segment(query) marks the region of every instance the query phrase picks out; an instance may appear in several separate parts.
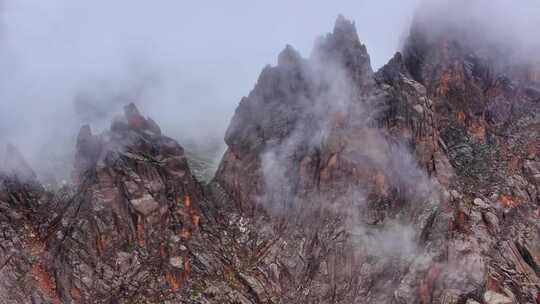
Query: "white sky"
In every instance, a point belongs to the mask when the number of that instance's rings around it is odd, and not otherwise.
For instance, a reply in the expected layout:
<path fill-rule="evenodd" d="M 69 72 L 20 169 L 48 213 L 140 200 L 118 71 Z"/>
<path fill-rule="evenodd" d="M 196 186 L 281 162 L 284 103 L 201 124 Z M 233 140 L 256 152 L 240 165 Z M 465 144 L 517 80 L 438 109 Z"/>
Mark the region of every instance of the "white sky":
<path fill-rule="evenodd" d="M 286 44 L 291 44 L 307 56 L 316 37 L 331 31 L 336 16 L 340 13 L 356 21 L 361 39 L 368 45 L 375 68 L 381 65 L 397 50 L 399 38 L 403 36 L 414 8 L 414 0 L 396 1 L 289 1 L 178 1 L 97 0 L 89 1 L 55 0 L 4 0 L 1 14 L 0 51 L 1 77 L 0 108 L 3 128 L 25 134 L 42 120 L 48 124 L 52 118 L 63 120 L 71 120 L 73 96 L 83 91 L 99 95 L 108 91 L 121 92 L 152 78 L 150 100 L 145 100 L 142 107 L 158 121 L 177 132 L 185 132 L 193 128 L 214 133 L 223 131 L 236 105 L 242 96 L 249 93 L 264 65 L 274 63 L 277 55 Z M 24 140 L 17 134 L 15 141 Z"/>

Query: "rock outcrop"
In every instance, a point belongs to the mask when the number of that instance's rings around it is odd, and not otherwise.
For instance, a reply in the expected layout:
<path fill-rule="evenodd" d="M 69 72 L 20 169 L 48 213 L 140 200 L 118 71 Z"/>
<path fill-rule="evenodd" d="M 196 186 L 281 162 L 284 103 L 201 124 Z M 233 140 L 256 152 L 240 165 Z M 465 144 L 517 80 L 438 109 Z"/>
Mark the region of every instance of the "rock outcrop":
<path fill-rule="evenodd" d="M 163 134 L 156 122 L 141 115 L 133 103 L 126 106 L 124 115 L 114 120 L 109 131 L 94 135 L 88 125 L 81 128 L 77 142 L 72 184 L 53 191 L 40 186 L 28 164 L 15 152 L 0 179 L 0 303 L 255 303 L 540 303 L 540 107 L 540 82 L 529 66 L 498 59 L 496 50 L 483 47 L 480 38 L 471 40 L 458 29 L 437 23 L 436 32 L 418 17 L 403 50 L 375 73 L 365 46 L 359 40 L 354 23 L 339 16 L 333 32 L 319 39 L 310 58 L 304 58 L 289 45 L 278 55 L 278 65 L 264 68 L 253 91 L 241 101 L 224 138 L 228 147 L 213 181 L 202 186 L 192 173 L 180 144 Z"/>
<path fill-rule="evenodd" d="M 173 140 L 162 135 L 155 123 L 142 117 L 132 103 L 126 107 L 124 116 L 114 121 L 111 130 L 99 135 L 92 135 L 89 126 L 82 127 L 78 140 L 74 176 L 77 186 L 72 189 L 62 189 L 57 193 L 28 196 L 33 193 L 16 187 L 19 181 L 4 180 L 0 202 L 9 212 L 3 213 L 2 222 L 5 227 L 2 242 L 4 251 L 2 255 L 2 303 L 160 303 L 166 300 L 180 299 L 176 292 L 185 285 L 191 270 L 186 246 L 199 225 L 200 211 L 197 206 L 203 197 L 202 188 L 191 174 L 182 148 Z M 35 204 L 20 204 L 29 201 Z"/>
<path fill-rule="evenodd" d="M 312 251 L 321 252 L 322 248 L 332 248 L 339 258 L 352 259 L 329 270 L 324 268 L 337 259 L 333 254 L 305 259 L 317 265 L 309 280 L 297 286 L 309 303 L 329 303 L 332 294 L 339 294 L 342 302 L 387 303 L 455 303 L 467 301 L 498 301 L 506 298 L 515 303 L 533 303 L 537 299 L 538 280 L 535 243 L 538 236 L 538 201 L 536 171 L 539 144 L 538 111 L 535 89 L 538 85 L 525 67 L 494 58 L 495 53 L 486 53 L 451 29 L 434 32 L 416 21 L 403 53 L 399 53 L 377 73 L 370 72 L 369 57 L 354 33 L 354 26 L 339 18 L 333 33 L 319 41 L 311 58 L 303 59 L 289 46 L 284 50 L 276 67 L 266 67 L 253 91 L 240 104 L 227 132 L 226 141 L 229 146 L 215 179 L 233 199 L 246 216 L 257 214 L 258 210 L 289 223 L 297 223 L 281 239 L 288 244 L 310 239 L 309 232 L 325 230 L 325 222 L 336 218 L 333 228 L 346 234 L 338 243 L 318 238 Z M 379 245 L 389 242 L 397 235 L 401 241 L 392 258 L 387 258 L 384 246 L 375 246 L 365 240 L 370 239 Z M 277 298 L 297 299 L 301 296 L 281 293 Z M 292 272 L 293 277 L 303 277 L 300 272 Z M 361 270 L 365 262 L 372 269 Z M 347 268 L 359 271 L 345 274 Z M 337 292 L 332 285 L 343 287 Z M 287 239 L 296 233 L 298 239 Z M 360 230 L 360 242 L 355 235 Z"/>

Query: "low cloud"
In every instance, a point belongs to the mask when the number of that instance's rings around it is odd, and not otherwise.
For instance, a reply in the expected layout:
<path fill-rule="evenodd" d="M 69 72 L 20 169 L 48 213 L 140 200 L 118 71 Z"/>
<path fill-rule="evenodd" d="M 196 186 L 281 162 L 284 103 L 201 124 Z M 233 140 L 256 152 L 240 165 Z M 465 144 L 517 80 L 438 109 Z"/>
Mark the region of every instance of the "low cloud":
<path fill-rule="evenodd" d="M 108 127 L 113 115 L 121 112 L 122 106 L 131 101 L 135 102 L 143 113 L 152 117 L 162 128 L 165 134 L 175 137 L 185 146 L 217 156 L 223 149 L 223 135 L 239 100 L 250 88 L 263 66 L 274 61 L 274 55 L 287 43 L 293 43 L 303 49 L 310 47 L 315 36 L 328 28 L 339 12 L 350 11 L 360 23 L 363 39 L 375 50 L 378 65 L 382 65 L 395 49 L 398 37 L 409 20 L 413 8 L 408 1 L 396 7 L 393 3 L 369 4 L 351 0 L 340 3 L 316 3 L 305 0 L 292 3 L 287 1 L 252 3 L 237 1 L 222 3 L 176 1 L 170 0 L 156 2 L 119 0 L 114 2 L 102 0 L 87 2 L 55 0 L 46 3 L 38 0 L 6 0 L 1 2 L 0 13 L 0 138 L 0 146 L 10 141 L 19 148 L 38 172 L 51 171 L 64 177 L 69 173 L 77 132 L 82 124 L 90 123 L 96 133 Z M 372 22 L 387 13 L 398 23 L 386 24 L 373 31 Z"/>

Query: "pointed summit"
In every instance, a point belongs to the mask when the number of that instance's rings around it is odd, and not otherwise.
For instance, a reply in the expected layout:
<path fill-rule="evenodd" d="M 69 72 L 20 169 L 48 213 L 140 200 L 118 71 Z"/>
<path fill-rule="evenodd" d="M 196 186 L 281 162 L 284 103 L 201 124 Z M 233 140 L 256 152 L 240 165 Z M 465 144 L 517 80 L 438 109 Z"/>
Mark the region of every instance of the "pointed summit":
<path fill-rule="evenodd" d="M 87 139 L 92 137 L 92 133 L 90 125 L 83 125 L 80 130 L 77 138 L 77 142 L 80 143 L 87 140 Z"/>
<path fill-rule="evenodd" d="M 278 59 L 278 65 L 281 66 L 294 66 L 299 64 L 302 60 L 300 53 L 296 50 L 291 45 L 287 44 L 284 50 L 279 54 Z"/>
<path fill-rule="evenodd" d="M 341 65 L 349 71 L 353 80 L 367 85 L 372 83 L 372 78 L 373 72 L 370 61 L 370 57 L 365 46 L 360 42 L 354 22 L 347 20 L 343 15 L 339 15 L 336 20 L 333 32 L 325 36 L 318 39 L 313 51 L 312 58 L 324 62 L 336 63 Z"/>
<path fill-rule="evenodd" d="M 91 129 L 89 125 L 83 125 L 80 130 L 77 139 L 76 150 L 74 163 L 74 167 L 72 173 L 72 178 L 73 182 L 77 184 L 81 182 L 83 175 L 93 168 L 94 168 L 96 164 L 102 149 L 102 144 L 99 136 L 93 135 Z"/>
<path fill-rule="evenodd" d="M 158 124 L 153 120 L 150 117 L 146 118 L 140 113 L 138 109 L 134 103 L 128 103 L 124 108 L 124 115 L 129 128 L 134 130 L 145 131 L 149 131 L 157 135 L 161 135 L 161 130 Z"/>
<path fill-rule="evenodd" d="M 408 70 L 404 60 L 403 55 L 399 52 L 397 52 L 390 61 L 377 71 L 376 75 L 376 79 L 381 83 L 386 83 L 390 84 L 398 82 L 402 77 L 412 78 Z"/>
<path fill-rule="evenodd" d="M 355 23 L 354 22 L 347 19 L 342 15 L 340 14 L 337 18 L 334 26 L 333 35 L 336 36 L 342 36 L 349 39 L 355 40 L 359 40 Z"/>
<path fill-rule="evenodd" d="M 134 103 L 132 102 L 124 106 L 124 111 L 125 115 L 128 120 L 131 118 L 138 116 L 142 116 L 141 115 L 138 109 Z"/>
<path fill-rule="evenodd" d="M 128 105 L 124 106 L 124 114 L 127 121 L 130 127 L 138 129 L 142 128 L 145 124 L 146 122 L 143 116 L 142 116 L 134 103 L 129 103 Z"/>

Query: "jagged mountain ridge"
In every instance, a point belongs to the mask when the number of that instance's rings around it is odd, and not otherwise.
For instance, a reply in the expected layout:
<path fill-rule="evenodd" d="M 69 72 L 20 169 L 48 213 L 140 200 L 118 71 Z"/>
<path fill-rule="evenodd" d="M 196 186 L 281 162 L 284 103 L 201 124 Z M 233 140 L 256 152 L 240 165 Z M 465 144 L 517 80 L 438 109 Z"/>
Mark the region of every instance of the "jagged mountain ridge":
<path fill-rule="evenodd" d="M 479 56 L 471 56 L 468 46 L 446 36 L 425 38 L 421 28 L 413 28 L 407 47 L 376 73 L 372 71 L 366 49 L 359 41 L 354 24 L 340 17 L 332 33 L 318 41 L 313 55 L 305 60 L 289 46 L 279 55 L 278 66 L 265 68 L 253 92 L 241 101 L 225 137 L 228 149 L 213 182 L 204 188 L 193 177 L 181 146 L 161 133 L 157 124 L 141 115 L 133 105 L 126 106 L 124 118 L 114 121 L 109 132 L 94 136 L 89 127 L 83 127 L 78 138 L 74 177 L 77 187 L 53 194 L 13 173 L 3 176 L 0 191 L 2 235 L 0 301 L 7 303 L 470 303 L 535 303 L 538 299 L 539 236 L 538 185 L 540 173 L 537 94 L 538 78 L 501 75 Z"/>

